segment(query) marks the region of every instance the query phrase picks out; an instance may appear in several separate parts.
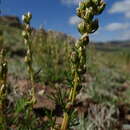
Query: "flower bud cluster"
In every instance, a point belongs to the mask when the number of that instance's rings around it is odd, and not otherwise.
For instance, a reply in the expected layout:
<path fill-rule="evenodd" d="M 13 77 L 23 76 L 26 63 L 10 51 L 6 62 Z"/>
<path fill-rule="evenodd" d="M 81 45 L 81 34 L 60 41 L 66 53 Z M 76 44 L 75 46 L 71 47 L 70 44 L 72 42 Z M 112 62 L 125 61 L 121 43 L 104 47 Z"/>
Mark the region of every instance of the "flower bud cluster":
<path fill-rule="evenodd" d="M 32 17 L 31 13 L 28 12 L 28 13 L 22 16 L 22 18 L 24 25 L 24 31 L 22 33 L 24 40 L 24 42 L 27 48 L 27 50 L 25 58 L 25 63 L 27 64 L 29 73 L 31 73 L 32 69 L 32 55 L 31 42 L 31 38 L 30 40 L 32 30 L 31 29 L 30 25 L 30 21 Z M 31 74 L 30 77 L 31 79 Z"/>
<path fill-rule="evenodd" d="M 85 0 L 83 1 L 79 3 L 79 7 L 77 9 L 77 16 L 78 16 L 83 20 L 79 23 L 78 27 L 78 30 L 81 34 L 82 35 L 78 41 L 76 42 L 74 51 L 72 52 L 71 57 L 71 66 L 73 81 L 73 86 L 74 88 L 76 84 L 76 89 L 74 90 L 78 91 L 78 92 L 73 92 L 76 93 L 80 92 L 82 78 L 86 71 L 86 48 L 89 42 L 89 34 L 93 33 L 97 30 L 99 26 L 98 21 L 98 20 L 93 18 L 95 17 L 93 16 L 101 14 L 105 7 L 105 2 L 104 4 L 103 0 Z M 74 95 L 69 97 L 71 98 L 69 99 L 74 100 L 73 98 L 75 98 L 76 94 L 71 94 Z"/>

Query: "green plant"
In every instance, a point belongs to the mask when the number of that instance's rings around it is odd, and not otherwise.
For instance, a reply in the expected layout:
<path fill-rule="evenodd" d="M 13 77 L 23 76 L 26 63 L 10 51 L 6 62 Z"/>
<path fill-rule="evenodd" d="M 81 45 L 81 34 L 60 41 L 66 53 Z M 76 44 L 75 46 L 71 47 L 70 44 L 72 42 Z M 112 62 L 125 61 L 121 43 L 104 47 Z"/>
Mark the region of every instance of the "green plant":
<path fill-rule="evenodd" d="M 17 100 L 15 105 L 14 106 L 14 120 L 13 122 L 15 126 L 16 124 L 17 129 L 22 130 L 22 129 L 26 130 L 30 129 L 32 130 L 36 128 L 37 126 L 37 120 L 35 116 L 35 113 L 33 111 L 33 106 L 36 102 L 35 94 L 34 81 L 34 71 L 32 65 L 33 62 L 32 57 L 31 39 L 31 32 L 30 21 L 32 17 L 33 16 L 29 13 L 28 13 L 23 16 L 24 28 L 24 30 L 22 34 L 23 35 L 25 44 L 27 48 L 27 55 L 25 57 L 25 62 L 27 65 L 27 70 L 29 75 L 29 79 L 31 84 L 31 90 L 29 94 L 30 94 L 29 96 L 25 95 L 24 95 L 19 99 Z M 30 98 L 31 95 L 31 100 Z"/>
<path fill-rule="evenodd" d="M 93 33 L 97 30 L 99 26 L 98 24 L 98 20 L 97 19 L 93 20 L 94 16 L 97 15 L 101 14 L 105 7 L 105 2 L 104 4 L 103 0 L 85 0 L 82 2 L 80 2 L 79 7 L 77 10 L 77 14 L 82 20 L 80 24 L 78 25 L 78 29 L 82 36 L 81 37 L 76 43 L 74 50 L 71 55 L 71 71 L 73 80 L 72 81 L 72 86 L 69 97 L 69 102 L 66 106 L 66 110 L 64 113 L 64 118 L 61 126 L 61 130 L 65 130 L 68 129 L 70 117 L 71 115 L 69 112 L 74 104 L 76 96 L 79 92 L 82 87 L 82 84 L 83 76 L 86 72 L 86 47 L 89 42 L 89 34 Z"/>
<path fill-rule="evenodd" d="M 31 90 L 32 100 L 32 104 L 35 104 L 36 100 L 35 97 L 35 93 L 34 78 L 34 70 L 32 66 L 33 61 L 32 54 L 32 49 L 31 40 L 31 36 L 32 30 L 30 26 L 30 21 L 32 17 L 32 15 L 29 11 L 27 14 L 23 15 L 23 19 L 22 17 L 24 24 L 24 30 L 22 34 L 24 38 L 24 42 L 27 48 L 27 52 L 26 53 L 27 55 L 25 57 L 25 62 L 27 65 L 27 69 L 31 83 L 32 91 Z"/>
<path fill-rule="evenodd" d="M 6 121 L 6 113 L 5 115 L 6 110 L 6 106 L 7 92 L 7 76 L 8 68 L 7 61 L 5 57 L 6 56 L 6 52 L 3 48 L 1 51 L 1 64 L 0 79 L 0 129 L 6 130 L 7 126 Z"/>
<path fill-rule="evenodd" d="M 13 123 L 17 128 L 19 130 L 30 130 L 28 129 L 32 130 L 35 130 L 38 126 L 37 118 L 36 118 L 35 114 L 32 110 L 32 107 L 30 105 L 30 101 L 27 101 L 29 100 L 25 97 L 23 97 L 21 98 L 16 101 L 16 103 L 14 107 L 14 116 Z"/>

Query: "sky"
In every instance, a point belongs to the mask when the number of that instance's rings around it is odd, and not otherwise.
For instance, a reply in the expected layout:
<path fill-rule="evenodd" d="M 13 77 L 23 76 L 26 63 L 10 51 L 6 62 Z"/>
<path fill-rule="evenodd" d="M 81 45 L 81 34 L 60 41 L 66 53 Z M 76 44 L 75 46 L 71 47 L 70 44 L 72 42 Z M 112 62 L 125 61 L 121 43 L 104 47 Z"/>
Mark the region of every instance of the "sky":
<path fill-rule="evenodd" d="M 2 15 L 15 15 L 19 17 L 21 19 L 22 15 L 28 11 L 32 13 L 33 17 L 31 22 L 31 26 L 38 28 L 43 27 L 47 30 L 54 30 L 66 33 L 73 36 L 74 37 L 78 38 L 80 35 L 76 27 L 80 20 L 76 15 L 76 8 L 77 8 L 80 1 L 83 1 L 81 0 L 0 0 L 2 1 L 0 6 L 2 13 Z M 107 5 L 105 10 L 99 17 L 98 15 L 100 27 L 96 33 L 91 35 L 91 40 L 99 42 L 99 41 L 103 41 L 124 40 L 130 40 L 130 0 L 103 0 L 105 1 Z"/>

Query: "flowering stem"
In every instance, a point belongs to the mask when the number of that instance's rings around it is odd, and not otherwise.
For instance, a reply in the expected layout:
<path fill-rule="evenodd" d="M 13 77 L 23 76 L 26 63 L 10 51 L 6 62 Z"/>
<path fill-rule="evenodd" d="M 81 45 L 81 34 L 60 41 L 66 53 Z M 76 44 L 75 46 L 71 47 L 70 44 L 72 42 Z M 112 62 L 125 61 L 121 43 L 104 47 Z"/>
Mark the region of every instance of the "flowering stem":
<path fill-rule="evenodd" d="M 83 20 L 79 23 L 78 28 L 78 29 L 81 34 L 81 35 L 80 39 L 76 42 L 74 50 L 71 55 L 71 74 L 73 79 L 72 82 L 72 87 L 69 96 L 69 103 L 65 106 L 67 106 L 66 109 L 67 112 L 64 112 L 64 116 L 63 121 L 61 126 L 61 130 L 67 130 L 69 125 L 69 119 L 71 115 L 72 114 L 68 114 L 70 107 L 68 107 L 68 104 L 71 104 L 72 107 L 74 103 L 77 95 L 80 91 L 81 88 L 83 87 L 82 84 L 83 77 L 86 72 L 86 48 L 89 42 L 89 34 L 93 33 L 97 30 L 99 25 L 98 26 L 98 21 L 97 19 L 93 20 L 94 16 L 97 15 L 101 14 L 105 7 L 105 2 L 104 4 L 103 0 L 85 0 L 81 2 L 80 1 L 79 8 L 77 8 L 77 16 L 78 16 Z"/>
<path fill-rule="evenodd" d="M 25 57 L 25 63 L 27 64 L 27 68 L 31 83 L 32 89 L 31 93 L 32 97 L 32 102 L 34 105 L 36 101 L 35 94 L 34 79 L 34 71 L 32 65 L 33 61 L 32 56 L 31 39 L 30 38 L 32 30 L 31 29 L 30 25 L 30 21 L 32 17 L 31 13 L 28 12 L 27 14 L 23 15 L 24 29 L 23 33 L 22 34 L 24 38 L 24 42 L 27 48 L 27 55 Z"/>

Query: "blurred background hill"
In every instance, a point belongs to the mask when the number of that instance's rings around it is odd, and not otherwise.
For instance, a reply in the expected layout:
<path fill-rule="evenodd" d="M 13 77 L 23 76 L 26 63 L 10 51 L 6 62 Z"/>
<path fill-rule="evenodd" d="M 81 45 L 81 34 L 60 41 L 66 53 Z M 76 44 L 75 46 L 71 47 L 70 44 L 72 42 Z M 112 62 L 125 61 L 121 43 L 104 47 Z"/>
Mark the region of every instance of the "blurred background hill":
<path fill-rule="evenodd" d="M 4 43 L 0 45 L 1 47 L 3 46 L 5 47 L 14 53 L 16 53 L 13 51 L 17 50 L 17 51 L 24 48 L 22 36 L 21 37 L 22 26 L 23 26 L 20 20 L 17 16 L 0 16 L 0 31 L 4 32 L 3 33 L 4 39 Z M 54 39 L 59 41 L 66 42 L 69 44 L 73 44 L 76 40 L 77 39 L 73 37 L 62 32 L 60 32 L 53 30 L 45 30 L 45 28 L 43 27 L 38 28 L 40 29 L 34 29 L 33 27 L 33 35 L 34 37 L 39 35 L 46 38 L 54 40 Z M 129 40 L 125 41 L 121 41 L 123 40 L 119 41 L 97 42 L 91 42 L 92 46 L 94 44 L 96 48 L 96 49 L 104 51 L 119 51 L 121 49 L 129 49 L 130 47 L 130 42 Z"/>

